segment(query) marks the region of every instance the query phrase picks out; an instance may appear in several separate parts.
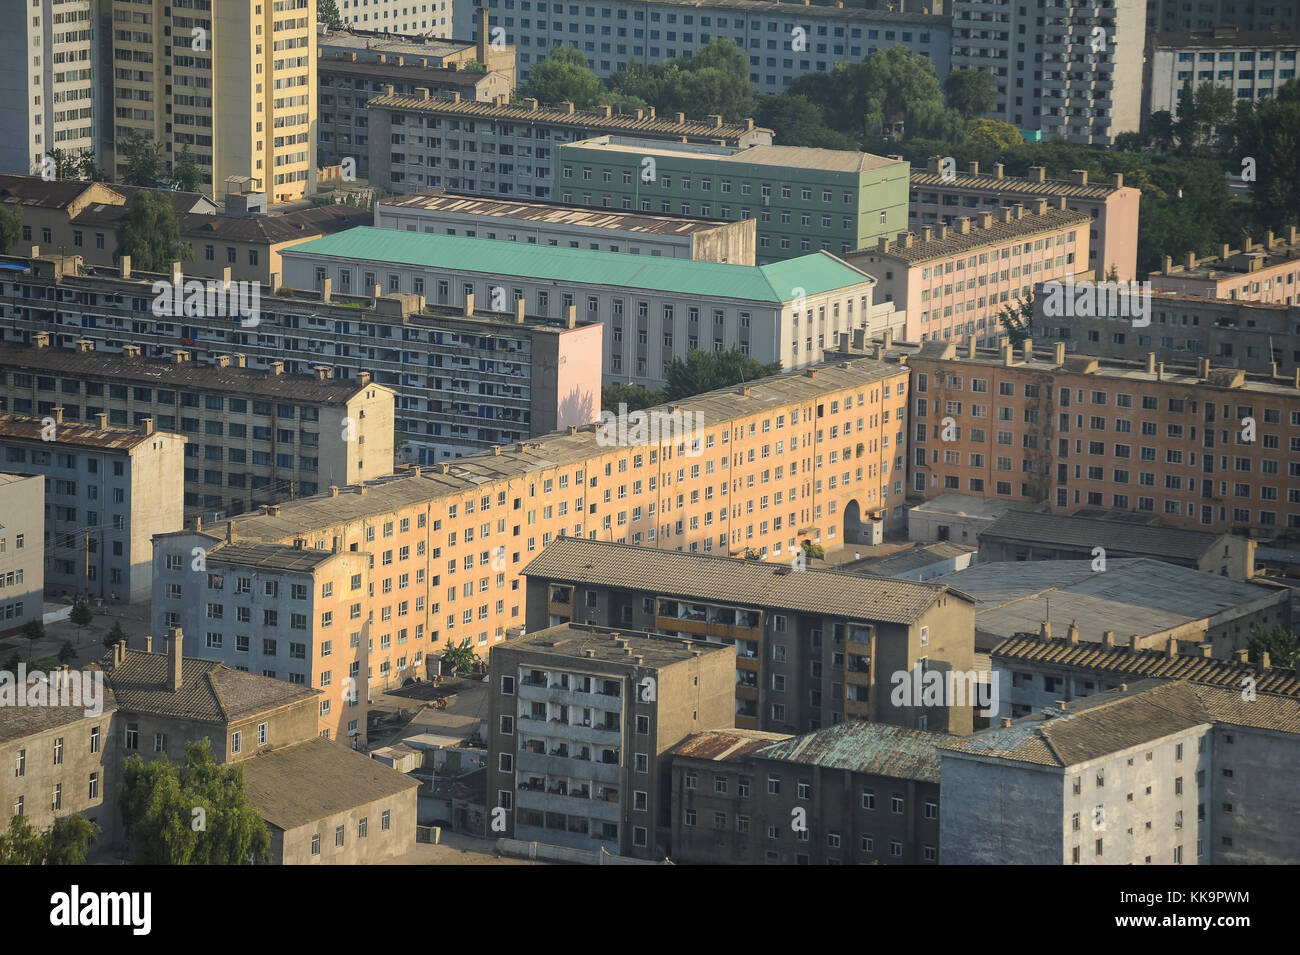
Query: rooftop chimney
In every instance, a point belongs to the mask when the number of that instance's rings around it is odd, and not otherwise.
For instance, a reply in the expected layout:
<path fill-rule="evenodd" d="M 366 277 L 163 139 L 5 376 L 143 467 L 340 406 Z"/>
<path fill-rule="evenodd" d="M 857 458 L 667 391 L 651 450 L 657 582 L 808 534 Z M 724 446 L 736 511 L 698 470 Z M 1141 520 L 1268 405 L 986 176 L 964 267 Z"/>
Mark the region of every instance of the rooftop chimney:
<path fill-rule="evenodd" d="M 168 645 L 167 650 L 169 658 L 169 675 L 168 688 L 173 692 L 178 692 L 182 687 L 182 651 L 183 637 L 181 628 L 173 627 L 168 630 Z"/>
<path fill-rule="evenodd" d="M 1176 659 L 1179 654 L 1179 643 L 1176 637 L 1172 636 L 1168 638 L 1167 645 L 1167 655 L 1169 659 Z"/>
<path fill-rule="evenodd" d="M 144 647 L 146 653 L 152 653 L 153 651 L 152 647 L 153 639 L 151 634 L 146 634 L 144 639 L 145 641 L 145 649 Z"/>
<path fill-rule="evenodd" d="M 473 292 L 468 292 L 465 294 L 464 311 L 464 315 L 471 318 L 474 314 L 475 304 L 475 296 Z"/>
<path fill-rule="evenodd" d="M 1068 641 L 1072 644 L 1079 644 L 1079 629 L 1076 621 L 1072 621 L 1068 629 L 1067 636 Z"/>
<path fill-rule="evenodd" d="M 277 360 L 269 363 L 268 367 L 270 375 L 279 376 L 284 373 L 284 362 Z"/>
<path fill-rule="evenodd" d="M 1044 166 L 1031 166 L 1028 170 L 1028 181 L 1033 182 L 1041 183 L 1045 181 L 1045 173 L 1046 171 Z"/>
<path fill-rule="evenodd" d="M 1012 724 L 1011 718 L 1007 717 L 1001 717 L 1001 726 L 1004 728 L 1009 728 Z"/>
<path fill-rule="evenodd" d="M 1116 644 L 1115 639 L 1115 632 L 1112 630 L 1107 630 L 1103 632 L 1102 639 L 1102 646 L 1108 648 L 1115 648 Z"/>
<path fill-rule="evenodd" d="M 1066 344 L 1063 342 L 1057 342 L 1054 346 L 1054 364 L 1059 366 L 1064 364 L 1066 355 Z"/>
<path fill-rule="evenodd" d="M 227 543 L 234 543 L 237 538 L 237 534 L 235 522 L 231 521 L 227 521 L 226 534 L 226 539 Z"/>
<path fill-rule="evenodd" d="M 515 322 L 521 324 L 525 323 L 526 316 L 525 314 L 526 304 L 525 299 L 521 297 L 515 301 Z"/>
<path fill-rule="evenodd" d="M 1050 640 L 1052 637 L 1050 621 L 1045 620 L 1040 623 L 1039 637 L 1043 640 Z"/>
<path fill-rule="evenodd" d="M 127 255 L 123 255 L 120 260 L 120 278 L 127 279 L 131 277 L 131 256 Z"/>
<path fill-rule="evenodd" d="M 1072 182 L 1077 185 L 1088 185 L 1088 170 L 1076 169 L 1072 171 Z"/>
<path fill-rule="evenodd" d="M 363 387 L 367 386 L 371 381 L 372 377 L 370 371 L 360 371 L 357 376 L 357 380 L 360 386 Z"/>
<path fill-rule="evenodd" d="M 999 162 L 994 164 L 994 177 L 997 179 L 1004 179 L 1004 164 Z"/>

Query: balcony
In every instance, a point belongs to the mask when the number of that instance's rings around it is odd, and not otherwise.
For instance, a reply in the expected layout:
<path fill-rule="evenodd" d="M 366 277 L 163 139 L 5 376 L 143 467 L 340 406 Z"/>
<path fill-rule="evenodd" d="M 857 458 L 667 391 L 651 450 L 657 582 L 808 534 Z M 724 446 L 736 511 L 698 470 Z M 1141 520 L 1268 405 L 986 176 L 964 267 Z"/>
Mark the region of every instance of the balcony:
<path fill-rule="evenodd" d="M 531 809 L 546 812 L 562 813 L 616 823 L 621 820 L 621 805 L 617 798 L 611 801 L 599 798 L 587 798 L 571 795 L 564 795 L 547 792 L 535 792 L 520 785 L 516 793 L 516 804 L 519 809 Z"/>
<path fill-rule="evenodd" d="M 585 726 L 571 721 L 563 723 L 557 719 L 547 720 L 534 719 L 530 717 L 520 717 L 518 721 L 519 732 L 528 735 L 535 735 L 553 737 L 561 737 L 570 742 L 583 742 L 608 745 L 621 742 L 621 732 L 617 730 L 609 730 L 599 725 Z"/>
<path fill-rule="evenodd" d="M 619 698 L 594 692 L 586 692 L 565 688 L 559 684 L 545 685 L 527 684 L 521 680 L 518 689 L 518 694 L 521 699 L 532 702 L 546 702 L 599 710 L 621 709 Z"/>
<path fill-rule="evenodd" d="M 620 780 L 622 773 L 622 766 L 617 763 L 605 763 L 590 759 L 584 760 L 576 756 L 565 757 L 525 752 L 519 752 L 516 761 L 517 772 L 587 778 L 600 783 L 615 783 Z"/>

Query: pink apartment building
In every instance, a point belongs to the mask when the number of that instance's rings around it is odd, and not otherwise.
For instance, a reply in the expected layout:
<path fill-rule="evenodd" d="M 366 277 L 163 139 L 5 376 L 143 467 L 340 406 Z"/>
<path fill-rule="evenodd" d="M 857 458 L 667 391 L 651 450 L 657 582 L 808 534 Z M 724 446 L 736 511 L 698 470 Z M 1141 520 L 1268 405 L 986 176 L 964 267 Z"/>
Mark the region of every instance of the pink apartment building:
<path fill-rule="evenodd" d="M 1291 226 L 1285 236 L 1277 236 L 1270 230 L 1262 243 L 1247 238 L 1242 249 L 1233 249 L 1227 244 L 1221 245 L 1217 256 L 1198 259 L 1194 253 L 1188 252 L 1181 264 L 1175 265 L 1170 257 L 1165 257 L 1162 270 L 1149 276 L 1153 289 L 1217 299 L 1258 302 L 1285 305 L 1300 304 L 1300 244 L 1295 226 Z"/>
<path fill-rule="evenodd" d="M 994 345 L 1003 335 L 998 319 L 1003 308 L 1013 308 L 1028 299 L 1036 282 L 1088 278 L 1089 214 L 1066 210 L 1064 196 L 1051 201 L 1039 198 L 1027 209 L 1023 206 L 958 219 L 954 226 L 923 227 L 918 235 L 902 232 L 894 241 L 881 236 L 875 249 L 866 249 L 843 256 L 849 263 L 877 278 L 876 301 L 892 301 L 898 311 L 906 313 L 901 339 L 921 342 L 939 340 L 964 341 L 972 337 L 981 345 Z"/>
<path fill-rule="evenodd" d="M 945 175 L 942 157 L 931 157 L 927 169 L 912 169 L 908 224 L 912 231 L 942 223 L 952 226 L 957 218 L 1032 203 L 1034 199 L 1064 197 L 1068 210 L 1085 213 L 1093 220 L 1089 230 L 1089 247 L 1083 262 L 1096 279 L 1105 279 L 1113 266 L 1118 280 L 1127 282 L 1136 278 L 1140 190 L 1124 184 L 1123 174 L 1112 175 L 1110 183 L 1090 182 L 1087 170 L 1074 170 L 1070 180 L 1047 180 L 1045 166 L 1030 166 L 1027 177 L 1006 177 L 1002 163 L 995 164 L 991 173 L 980 173 L 980 164 L 972 161 L 967 172 L 951 171 L 953 175 Z"/>

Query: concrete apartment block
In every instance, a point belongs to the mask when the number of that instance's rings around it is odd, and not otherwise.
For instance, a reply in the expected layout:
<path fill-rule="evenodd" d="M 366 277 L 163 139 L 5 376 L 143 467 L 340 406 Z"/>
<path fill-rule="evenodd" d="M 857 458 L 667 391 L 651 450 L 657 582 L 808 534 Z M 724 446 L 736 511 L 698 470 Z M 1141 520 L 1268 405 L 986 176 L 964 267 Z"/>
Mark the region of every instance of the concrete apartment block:
<path fill-rule="evenodd" d="M 187 435 L 184 502 L 187 516 L 234 513 L 292 496 L 311 496 L 326 486 L 355 483 L 393 473 L 393 391 L 367 380 L 329 378 L 330 366 L 317 366 L 315 375 L 286 375 L 278 361 L 267 372 L 249 369 L 244 354 L 218 356 L 211 366 L 190 362 L 188 350 L 174 350 L 169 363 L 141 358 L 139 345 L 125 345 L 118 354 L 97 352 L 94 339 L 78 339 L 75 349 L 52 348 L 48 332 L 32 334 L 32 347 L 0 344 L 0 411 L 46 416 L 61 408 L 64 421 L 90 421 L 105 411 L 111 426 L 139 425 L 146 417 L 154 420 L 159 431 Z"/>
<path fill-rule="evenodd" d="M 397 0 L 340 0 L 338 7 L 341 19 L 349 31 L 370 31 L 374 34 L 426 34 L 432 37 L 448 38 L 451 34 L 453 0 L 441 0 L 417 6 Z M 325 34 L 335 40 L 344 35 L 335 32 Z M 399 36 L 394 39 L 405 40 L 409 38 Z"/>
<path fill-rule="evenodd" d="M 12 260 L 32 270 L 21 285 L 0 283 L 14 305 L 0 305 L 0 333 L 10 341 L 31 343 L 41 339 L 28 322 L 38 314 L 51 323 L 51 346 L 78 349 L 85 340 L 95 343 L 97 361 L 138 347 L 143 355 L 176 361 L 178 331 L 189 334 L 178 343 L 192 360 L 232 371 L 239 363 L 273 372 L 282 383 L 294 375 L 320 378 L 322 367 L 349 383 L 311 381 L 309 389 L 361 387 L 372 381 L 381 386 L 375 401 L 396 390 L 396 413 L 366 405 L 352 414 L 356 443 L 357 467 L 391 466 L 392 455 L 383 449 L 395 429 L 410 448 L 404 458 L 428 463 L 594 421 L 599 417 L 601 324 L 526 316 L 516 300 L 514 311 L 431 304 L 422 293 L 385 295 L 375 281 L 378 271 L 361 271 L 365 295 L 335 295 L 328 284 L 318 292 L 297 292 L 285 287 L 264 299 L 258 330 L 233 329 L 229 317 L 186 317 L 184 326 L 167 318 L 144 317 L 127 303 L 152 295 L 152 283 L 161 276 L 83 267 L 78 257 Z M 71 303 L 70 297 L 94 298 L 95 327 L 81 327 L 89 306 Z M 340 483 L 322 478 L 318 459 L 316 472 L 297 472 L 298 484 Z M 270 483 L 251 498 L 255 506 L 274 502 Z M 67 308 L 35 310 L 39 300 L 69 299 Z M 342 436 L 341 419 L 325 414 L 330 434 Z"/>
<path fill-rule="evenodd" d="M 1086 170 L 1074 170 L 1070 180 L 1048 180 L 1044 166 L 1029 167 L 1026 177 L 1006 176 L 1003 164 L 995 163 L 990 171 L 981 173 L 979 162 L 971 162 L 966 172 L 953 168 L 951 177 L 944 174 L 943 157 L 931 157 L 925 170 L 913 169 L 910 176 L 909 230 L 918 235 L 921 227 L 943 223 L 952 227 L 959 217 L 1004 210 L 1019 205 L 1031 206 L 1035 200 L 1045 198 L 1055 204 L 1058 197 L 1065 196 L 1067 210 L 1086 213 L 1094 220 L 1089 230 L 1087 264 L 1095 279 L 1102 280 L 1113 270 L 1119 281 L 1131 281 L 1137 278 L 1137 232 L 1141 190 L 1124 185 L 1123 174 L 1114 174 L 1109 183 L 1091 183 Z"/>
<path fill-rule="evenodd" d="M 1150 327 L 1127 327 L 1132 319 L 1116 316 L 1045 316 L 1042 292 L 1036 288 L 1033 324 L 1044 341 L 1065 340 L 1067 353 L 1081 350 L 1102 358 L 1140 361 L 1153 351 L 1158 362 L 1190 364 L 1194 359 L 1209 358 L 1218 367 L 1238 368 L 1255 375 L 1292 374 L 1300 363 L 1300 309 L 1298 304 L 1267 303 L 1241 300 L 1209 299 L 1190 294 L 1152 290 Z"/>
<path fill-rule="evenodd" d="M 386 198 L 376 201 L 374 226 L 405 231 L 497 239 L 544 246 L 588 249 L 754 266 L 755 262 L 756 236 L 754 220 L 725 221 L 590 209 L 557 203 L 474 197 L 435 189 L 424 193 Z"/>
<path fill-rule="evenodd" d="M 1234 102 L 1250 101 L 1255 102 L 1275 98 L 1279 89 L 1296 74 L 1297 58 L 1300 53 L 1300 31 L 1283 32 L 1274 24 L 1273 29 L 1243 32 L 1234 26 L 1218 26 L 1206 32 L 1190 33 L 1158 33 L 1148 36 L 1143 85 L 1143 117 L 1165 110 L 1176 118 L 1185 83 L 1190 81 L 1194 90 L 1206 82 L 1231 90 Z"/>
<path fill-rule="evenodd" d="M 102 26 L 97 17 L 98 4 L 92 0 L 36 0 L 10 12 L 10 28 L 0 35 L 0 88 L 6 93 L 0 106 L 0 126 L 8 133 L 0 147 L 0 171 L 40 174 L 44 158 L 55 148 L 74 157 L 85 151 L 96 154 L 96 123 L 102 123 L 105 104 L 95 80 Z"/>
<path fill-rule="evenodd" d="M 1146 680 L 1080 700 L 1057 704 L 1032 715 L 939 746 L 944 794 L 961 793 L 961 799 L 944 798 L 940 811 L 942 864 L 1148 865 L 1293 864 L 1300 856 L 1300 841 L 1279 822 L 1297 809 L 1293 773 L 1277 771 L 1296 758 L 1298 741 L 1293 728 L 1300 706 L 1295 699 L 1261 694 L 1255 702 L 1243 703 L 1238 687 L 1199 686 L 1186 681 Z"/>
<path fill-rule="evenodd" d="M 1261 31 L 1276 27 L 1282 30 L 1300 30 L 1300 9 L 1279 0 L 1265 0 L 1250 4 L 1243 4 L 1228 0 L 1195 0 L 1194 4 L 1183 0 L 1147 0 L 1147 20 L 1148 32 L 1209 31 L 1221 25 L 1232 25 L 1243 31 Z"/>
<path fill-rule="evenodd" d="M 741 555 L 747 550 L 787 562 L 803 538 L 822 543 L 830 553 L 862 534 L 870 521 L 891 529 L 903 521 L 902 455 L 898 453 L 907 372 L 896 365 L 859 360 L 775 377 L 681 401 L 677 411 L 699 422 L 700 455 L 689 454 L 670 437 L 648 446 L 600 445 L 595 427 L 577 429 L 424 468 L 416 467 L 398 477 L 271 506 L 265 513 L 234 518 L 238 540 L 288 546 L 303 538 L 305 550 L 356 551 L 375 557 L 376 588 L 370 606 L 381 636 L 400 627 L 422 627 L 427 651 L 467 637 L 480 654 L 524 624 L 523 568 L 533 555 L 562 535 L 599 537 L 648 547 Z M 368 666 L 377 676 L 383 663 L 419 650 L 375 639 Z M 401 573 L 414 574 L 411 612 L 404 622 L 393 614 L 399 610 Z M 395 550 L 395 567 L 382 564 L 383 551 Z M 762 512 L 763 495 L 784 513 Z M 185 600 L 200 600 L 197 589 L 185 590 Z M 805 457 L 786 451 L 796 440 Z M 280 620 L 292 611 L 287 604 L 280 608 Z"/>
<path fill-rule="evenodd" d="M 797 737 L 747 730 L 718 729 L 692 736 L 672 750 L 672 859 L 677 862 L 704 864 L 938 864 L 939 855 L 939 753 L 936 746 L 955 737 L 871 723 L 850 722 Z"/>
<path fill-rule="evenodd" d="M 820 250 L 843 256 L 903 227 L 907 216 L 908 164 L 898 158 L 886 158 L 858 152 L 789 146 L 668 143 L 630 136 L 608 135 L 559 146 L 554 182 L 556 195 L 566 202 L 664 214 L 718 216 L 724 220 L 757 220 L 757 262 L 764 264 Z"/>
<path fill-rule="evenodd" d="M 972 725 L 972 701 L 929 707 L 916 700 L 898 705 L 891 695 L 900 673 L 910 675 L 913 668 L 970 672 L 973 666 L 975 610 L 970 599 L 943 586 L 848 574 L 564 537 L 554 541 L 525 567 L 528 631 L 574 622 L 666 633 L 705 644 L 726 646 L 734 659 L 734 725 L 740 728 L 779 732 L 806 732 L 847 720 L 864 719 L 913 728 L 969 733 Z"/>
<path fill-rule="evenodd" d="M 152 535 L 177 529 L 182 524 L 184 436 L 155 431 L 153 419 L 145 418 L 136 429 L 111 427 L 102 413 L 93 424 L 65 422 L 57 407 L 52 416 L 36 417 L 0 413 L 0 466 L 13 471 L 42 475 L 45 480 L 45 580 L 48 593 L 110 598 L 114 594 L 127 601 L 147 600 L 151 590 Z"/>
<path fill-rule="evenodd" d="M 1000 353 L 929 342 L 907 358 L 917 396 L 911 466 L 913 491 L 928 498 L 953 491 L 1046 505 L 1050 512 L 1068 514 L 1086 506 L 1163 516 L 1170 526 L 1271 537 L 1300 528 L 1300 464 L 1293 453 L 1300 448 L 1300 394 L 1296 380 L 1251 376 L 1237 369 L 1211 369 L 1205 359 L 1195 368 L 1168 368 L 1150 355 L 1145 365 L 1081 355 L 1067 356 L 1064 342 L 1057 342 L 1053 353 L 1036 353 L 1030 341 L 1018 352 L 1007 344 Z M 1254 418 L 1258 440 L 1246 442 L 1245 418 Z M 942 419 L 951 417 L 955 428 L 944 442 Z"/>
<path fill-rule="evenodd" d="M 490 823 L 491 831 L 504 837 L 607 852 L 645 859 L 663 859 L 670 849 L 670 766 L 663 754 L 689 736 L 710 727 L 731 725 L 733 669 L 728 650 L 656 635 L 566 624 L 532 633 L 493 649 L 489 659 L 488 796 L 491 817 L 505 825 Z"/>
<path fill-rule="evenodd" d="M 401 233 L 388 229 L 359 228 L 337 236 L 309 242 L 283 254 L 286 282 L 298 288 L 323 288 L 327 281 L 348 289 L 357 278 L 381 278 L 389 291 L 431 295 L 438 303 L 459 304 L 471 312 L 479 303 L 505 299 L 545 317 L 561 312 L 573 327 L 579 316 L 605 326 L 604 381 L 664 387 L 668 363 L 700 348 L 739 349 L 764 363 L 781 361 L 786 369 L 803 368 L 821 360 L 823 349 L 839 332 L 864 324 L 871 311 L 873 278 L 824 251 L 762 266 L 746 266 L 508 243 L 458 236 Z M 567 397 L 575 369 L 560 369 L 559 392 Z"/>
<path fill-rule="evenodd" d="M 1083 213 L 1066 211 L 1064 195 L 1053 200 L 1038 199 L 1026 210 L 1023 206 L 956 220 L 954 226 L 923 227 L 918 235 L 900 232 L 895 240 L 881 236 L 875 246 L 846 255 L 845 260 L 877 279 L 876 298 L 891 302 L 907 315 L 903 336 L 909 341 L 961 340 L 993 345 L 1005 336 L 998 319 L 1003 309 L 1016 309 L 1030 297 L 1035 282 L 1087 277 L 1088 217 Z"/>
<path fill-rule="evenodd" d="M 319 688 L 319 735 L 346 741 L 366 738 L 367 688 L 372 682 L 399 686 L 410 674 L 423 673 L 425 648 L 423 623 L 407 628 L 412 602 L 423 611 L 423 597 L 414 597 L 410 572 L 401 574 L 397 583 L 395 670 L 388 659 L 394 626 L 384 625 L 378 648 L 385 658 L 373 675 L 368 668 L 373 633 L 369 610 L 370 561 L 365 554 L 306 548 L 300 538 L 292 546 L 240 541 L 234 523 L 228 522 L 223 532 L 179 531 L 155 539 L 152 619 L 155 633 L 179 627 L 189 634 L 195 653 L 230 666 L 300 686 Z M 409 548 L 403 548 L 396 566 L 409 568 Z M 394 550 L 386 550 L 377 565 L 393 564 Z M 391 606 L 380 614 L 383 625 L 393 618 Z M 386 592 L 392 591 L 392 578 L 387 578 Z"/>
<path fill-rule="evenodd" d="M 1142 57 L 1146 28 L 1146 0 L 1119 0 L 1103 5 L 1065 0 L 1050 0 L 1046 5 L 1017 3 L 1010 0 L 952 0 L 952 69 L 989 69 L 997 81 L 999 99 L 991 118 L 1014 124 L 1020 130 L 1039 133 L 1044 140 L 1059 136 L 1078 145 L 1110 146 L 1120 133 L 1137 130 L 1141 119 Z"/>
<path fill-rule="evenodd" d="M 723 0 L 697 3 L 678 0 L 607 0 L 594 6 L 552 5 L 549 16 L 532 19 L 522 0 L 462 0 L 454 5 L 454 26 L 456 35 L 473 36 L 474 18 L 486 6 L 491 27 L 503 30 L 504 42 L 518 45 L 521 81 L 554 44 L 567 43 L 585 52 L 590 68 L 603 78 L 632 63 L 655 64 L 680 56 L 690 57 L 715 37 L 731 39 L 749 56 L 750 76 L 761 93 L 779 93 L 804 72 L 830 70 L 839 62 L 855 63 L 871 53 L 899 44 L 929 59 L 941 81 L 949 71 L 951 17 L 929 12 L 932 5 L 909 3 L 888 9 L 865 9 L 860 5 L 782 3 L 780 7 L 762 0 Z"/>
<path fill-rule="evenodd" d="M 16 633 L 30 620 L 42 620 L 45 558 L 44 545 L 44 476 L 0 472 L 0 636 Z"/>
<path fill-rule="evenodd" d="M 629 134 L 645 139 L 731 145 L 771 144 L 772 130 L 754 126 L 752 119 L 737 125 L 724 124 L 720 115 L 689 121 L 681 112 L 674 118 L 655 116 L 654 109 L 615 114 L 608 104 L 592 110 L 577 110 L 571 102 L 544 106 L 532 98 L 513 104 L 503 95 L 488 103 L 467 100 L 456 92 L 438 98 L 422 88 L 413 96 L 402 96 L 387 88 L 384 94 L 367 101 L 370 184 L 393 193 L 416 192 L 439 186 L 468 194 L 553 199 L 555 152 L 557 145 L 607 134 Z M 466 159 L 468 153 L 484 158 Z"/>
<path fill-rule="evenodd" d="M 1162 270 L 1150 274 L 1149 279 L 1154 289 L 1212 299 L 1224 299 L 1288 305 L 1300 304 L 1296 285 L 1300 270 L 1300 237 L 1295 226 L 1290 226 L 1285 236 L 1267 232 L 1262 243 L 1247 237 L 1241 249 L 1233 249 L 1226 243 L 1221 245 L 1216 256 L 1201 259 L 1189 252 L 1182 264 L 1175 264 L 1171 257 L 1165 256 Z"/>

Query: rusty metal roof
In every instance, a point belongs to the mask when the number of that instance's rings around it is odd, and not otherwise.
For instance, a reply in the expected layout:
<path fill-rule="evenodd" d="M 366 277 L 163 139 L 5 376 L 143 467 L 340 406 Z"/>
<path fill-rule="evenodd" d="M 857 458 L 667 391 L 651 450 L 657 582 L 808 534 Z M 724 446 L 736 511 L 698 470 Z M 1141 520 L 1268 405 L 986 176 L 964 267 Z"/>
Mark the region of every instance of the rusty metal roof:
<path fill-rule="evenodd" d="M 754 752 L 755 757 L 824 767 L 871 775 L 938 783 L 940 764 L 937 746 L 959 738 L 949 734 L 910 729 L 882 723 L 852 720 L 831 727 L 771 744 Z"/>
<path fill-rule="evenodd" d="M 185 443 L 187 439 L 183 436 L 162 432 L 144 434 L 137 428 L 108 427 L 101 429 L 92 425 L 64 422 L 57 426 L 55 441 L 45 441 L 42 437 L 44 427 L 43 418 L 6 413 L 0 413 L 0 440 L 10 440 L 29 441 L 49 447 L 82 447 L 100 450 L 128 452 L 144 442 L 161 439 Z"/>
<path fill-rule="evenodd" d="M 747 755 L 765 747 L 792 738 L 788 735 L 763 731 L 729 728 L 709 731 L 692 735 L 670 750 L 671 755 L 687 758 L 721 762 Z"/>

